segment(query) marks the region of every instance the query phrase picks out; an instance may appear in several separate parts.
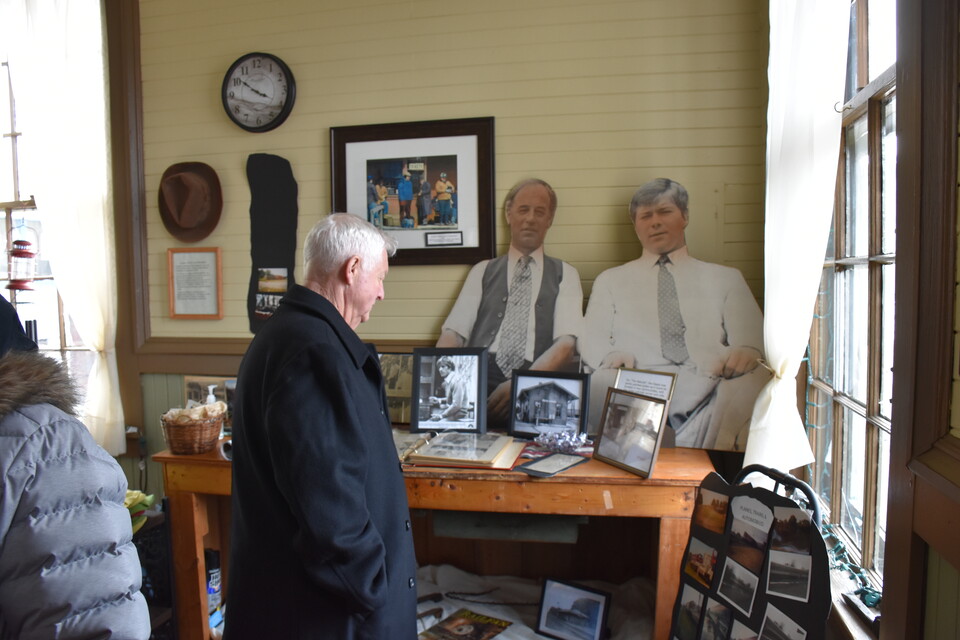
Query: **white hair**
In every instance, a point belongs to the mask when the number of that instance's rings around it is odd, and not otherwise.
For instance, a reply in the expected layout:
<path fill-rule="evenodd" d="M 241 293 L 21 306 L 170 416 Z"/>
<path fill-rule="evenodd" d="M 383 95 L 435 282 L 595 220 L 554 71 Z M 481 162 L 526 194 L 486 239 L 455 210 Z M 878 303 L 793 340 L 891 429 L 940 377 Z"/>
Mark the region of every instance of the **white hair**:
<path fill-rule="evenodd" d="M 352 256 L 359 256 L 364 269 L 370 269 L 379 262 L 381 251 L 385 251 L 389 257 L 396 253 L 397 244 L 396 240 L 360 217 L 346 213 L 332 213 L 315 224 L 306 237 L 304 244 L 304 269 L 307 277 L 318 277 L 322 279 L 332 275 Z"/>

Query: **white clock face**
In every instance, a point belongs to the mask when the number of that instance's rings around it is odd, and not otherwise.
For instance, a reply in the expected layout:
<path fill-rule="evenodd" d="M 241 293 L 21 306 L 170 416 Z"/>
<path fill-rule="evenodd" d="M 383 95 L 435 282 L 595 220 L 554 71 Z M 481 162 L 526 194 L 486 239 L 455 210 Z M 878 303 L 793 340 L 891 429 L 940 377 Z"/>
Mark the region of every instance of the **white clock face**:
<path fill-rule="evenodd" d="M 223 104 L 228 114 L 235 123 L 249 131 L 265 131 L 279 126 L 289 113 L 294 99 L 292 76 L 289 69 L 275 57 L 265 54 L 252 54 L 243 57 L 233 64 L 225 77 L 223 87 Z"/>

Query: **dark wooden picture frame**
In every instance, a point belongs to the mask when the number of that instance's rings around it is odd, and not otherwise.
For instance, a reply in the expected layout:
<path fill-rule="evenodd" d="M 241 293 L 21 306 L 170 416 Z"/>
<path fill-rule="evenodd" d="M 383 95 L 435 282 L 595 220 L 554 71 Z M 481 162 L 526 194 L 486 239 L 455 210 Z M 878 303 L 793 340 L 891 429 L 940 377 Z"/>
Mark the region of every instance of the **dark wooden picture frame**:
<path fill-rule="evenodd" d="M 331 170 L 331 198 L 333 211 L 350 213 L 374 222 L 398 241 L 398 252 L 391 260 L 391 265 L 472 264 L 495 256 L 494 151 L 494 117 L 459 119 L 337 127 L 330 128 Z M 406 206 L 407 216 L 367 209 L 367 179 L 397 184 L 404 174 L 410 175 L 414 186 L 414 198 Z M 448 173 L 455 188 L 452 221 L 431 218 L 433 203 L 425 213 L 420 211 L 422 201 L 417 195 L 424 176 L 430 185 L 435 185 L 441 171 Z M 395 195 L 388 195 L 385 200 L 391 213 L 393 204 L 400 205 Z"/>
<path fill-rule="evenodd" d="M 543 585 L 535 632 L 541 635 L 558 640 L 601 640 L 608 637 L 607 623 L 612 596 L 606 592 L 563 580 L 546 578 Z"/>
<path fill-rule="evenodd" d="M 413 355 L 409 353 L 382 352 L 378 355 L 386 393 L 390 418 L 392 424 L 409 424 L 411 413 L 411 396 L 413 388 Z"/>
<path fill-rule="evenodd" d="M 609 387 L 593 457 L 646 478 L 651 475 L 661 445 L 668 416 L 668 403 L 663 400 Z"/>
<path fill-rule="evenodd" d="M 487 348 L 464 347 L 460 348 L 414 348 L 413 353 L 413 387 L 411 398 L 410 432 L 439 431 L 457 431 L 475 433 L 486 433 L 486 421 Z"/>
<path fill-rule="evenodd" d="M 589 374 L 530 370 L 515 370 L 512 377 L 511 394 L 511 411 L 509 433 L 515 437 L 532 439 L 543 433 L 571 432 L 578 434 L 586 432 L 589 402 Z"/>

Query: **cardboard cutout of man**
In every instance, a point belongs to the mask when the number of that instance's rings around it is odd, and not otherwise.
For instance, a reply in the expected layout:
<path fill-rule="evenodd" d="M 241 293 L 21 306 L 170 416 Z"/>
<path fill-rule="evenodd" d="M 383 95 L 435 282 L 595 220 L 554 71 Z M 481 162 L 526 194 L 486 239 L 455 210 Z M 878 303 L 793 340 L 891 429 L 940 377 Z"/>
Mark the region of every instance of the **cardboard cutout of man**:
<path fill-rule="evenodd" d="M 770 376 L 759 364 L 763 356 L 763 319 L 761 310 L 739 270 L 694 259 L 687 252 L 685 230 L 689 223 L 687 189 L 671 179 L 660 178 L 638 188 L 628 208 L 643 250 L 641 258 L 600 273 L 594 284 L 585 317 L 585 328 L 579 346 L 585 364 L 594 369 L 591 381 L 591 420 L 598 419 L 606 393 L 620 367 L 671 372 L 677 375 L 668 424 L 674 429 L 678 446 L 743 451 L 746 443 L 747 429 L 757 395 Z"/>
<path fill-rule="evenodd" d="M 579 274 L 569 263 L 544 255 L 543 245 L 546 234 L 554 220 L 557 206 L 556 194 L 549 184 L 539 179 L 529 179 L 520 182 L 509 191 L 504 202 L 503 211 L 511 233 L 511 243 L 507 254 L 495 259 L 482 261 L 471 269 L 454 306 L 443 325 L 436 347 L 485 347 L 489 348 L 487 417 L 490 428 L 506 428 L 509 424 L 512 374 L 514 370 L 577 371 L 576 341 L 581 330 L 583 297 Z"/>

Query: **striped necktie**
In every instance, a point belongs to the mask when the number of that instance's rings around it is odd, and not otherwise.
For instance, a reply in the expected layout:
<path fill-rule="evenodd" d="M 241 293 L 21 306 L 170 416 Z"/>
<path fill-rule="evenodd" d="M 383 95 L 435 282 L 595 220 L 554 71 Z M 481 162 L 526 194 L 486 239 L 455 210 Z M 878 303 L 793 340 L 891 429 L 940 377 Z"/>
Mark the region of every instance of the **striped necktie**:
<path fill-rule="evenodd" d="M 519 261 L 513 277 L 508 296 L 507 307 L 503 321 L 500 341 L 496 358 L 497 365 L 505 375 L 510 376 L 512 371 L 520 366 L 524 360 L 526 349 L 528 321 L 530 308 L 531 284 L 530 256 L 522 256 Z"/>

